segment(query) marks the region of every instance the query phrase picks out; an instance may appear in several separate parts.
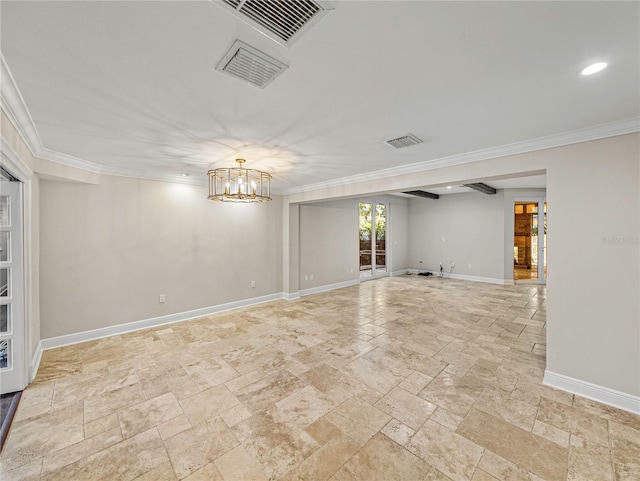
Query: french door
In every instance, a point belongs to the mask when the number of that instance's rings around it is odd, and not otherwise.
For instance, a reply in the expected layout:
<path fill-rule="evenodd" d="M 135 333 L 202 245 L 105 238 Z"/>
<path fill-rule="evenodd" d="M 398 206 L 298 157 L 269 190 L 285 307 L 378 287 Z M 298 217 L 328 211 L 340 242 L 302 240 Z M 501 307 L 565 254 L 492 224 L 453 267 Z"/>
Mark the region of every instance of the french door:
<path fill-rule="evenodd" d="M 387 233 L 386 229 L 387 223 L 387 209 L 385 204 L 381 203 L 373 203 L 359 202 L 359 260 L 360 278 L 370 278 L 381 277 L 387 275 L 387 262 L 386 243 Z"/>
<path fill-rule="evenodd" d="M 10 182 L 3 179 L 0 183 L 0 393 L 3 394 L 22 390 L 26 385 L 25 335 L 23 295 L 23 255 L 21 182 Z"/>

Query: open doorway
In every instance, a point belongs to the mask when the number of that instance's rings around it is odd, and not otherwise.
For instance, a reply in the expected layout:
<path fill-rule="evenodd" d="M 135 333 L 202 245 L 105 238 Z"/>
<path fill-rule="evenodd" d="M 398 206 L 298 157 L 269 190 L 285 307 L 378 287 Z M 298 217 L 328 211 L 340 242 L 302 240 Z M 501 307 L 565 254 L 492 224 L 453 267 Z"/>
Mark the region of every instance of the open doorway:
<path fill-rule="evenodd" d="M 387 275 L 387 268 L 386 241 L 387 209 L 385 204 L 381 203 L 373 203 L 359 202 L 359 267 L 361 279 L 381 277 Z"/>
<path fill-rule="evenodd" d="M 547 277 L 547 202 L 535 200 L 533 201 L 515 201 L 514 206 L 514 227 L 513 260 L 514 268 L 513 275 L 514 281 L 534 281 L 545 284 Z"/>

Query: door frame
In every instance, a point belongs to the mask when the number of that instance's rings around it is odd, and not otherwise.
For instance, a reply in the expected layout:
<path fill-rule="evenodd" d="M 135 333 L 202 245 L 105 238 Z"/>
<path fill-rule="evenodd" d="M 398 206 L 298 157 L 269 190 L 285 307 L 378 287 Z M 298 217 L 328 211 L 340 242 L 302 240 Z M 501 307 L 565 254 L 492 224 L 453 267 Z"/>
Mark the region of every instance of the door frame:
<path fill-rule="evenodd" d="M 4 137 L 0 136 L 1 141 L 0 158 L 4 169 L 21 183 L 21 191 L 22 215 L 21 221 L 22 227 L 22 287 L 23 337 L 21 349 L 24 358 L 22 375 L 24 388 L 32 381 L 35 376 L 41 355 L 41 349 L 35 346 L 34 338 L 32 303 L 34 288 L 34 282 L 32 274 L 32 257 L 33 235 L 32 227 L 33 211 L 33 181 L 37 179 L 31 169 L 20 157 L 15 150 Z M 30 358 L 33 353 L 33 359 Z"/>
<path fill-rule="evenodd" d="M 538 239 L 538 250 L 537 254 L 539 259 L 537 267 L 537 279 L 516 280 L 514 277 L 514 283 L 521 284 L 539 284 L 546 285 L 546 280 L 544 277 L 544 252 L 546 247 L 544 234 L 540 236 L 540 226 L 544 226 L 544 205 L 547 201 L 546 197 L 528 197 L 517 197 L 513 199 L 511 207 L 511 216 L 515 221 L 515 205 L 519 203 L 538 203 L 538 226 L 539 230 Z M 513 224 L 510 235 L 510 258 L 513 259 L 513 243 L 515 232 L 515 225 Z M 512 276 L 513 278 L 513 261 L 511 261 Z"/>
<path fill-rule="evenodd" d="M 367 277 L 362 277 L 360 270 L 358 274 L 360 281 L 365 281 L 390 276 L 390 252 L 389 248 L 390 218 L 390 203 L 386 201 L 379 201 L 370 198 L 358 199 L 358 223 L 359 221 L 359 204 L 365 203 L 372 205 L 372 227 L 371 252 L 371 271 L 372 275 Z M 376 274 L 376 260 L 375 231 L 375 209 L 376 205 L 384 205 L 385 209 L 385 262 L 386 270 L 384 273 Z M 360 266 L 360 251 L 359 244 L 360 240 L 358 235 L 358 266 Z"/>

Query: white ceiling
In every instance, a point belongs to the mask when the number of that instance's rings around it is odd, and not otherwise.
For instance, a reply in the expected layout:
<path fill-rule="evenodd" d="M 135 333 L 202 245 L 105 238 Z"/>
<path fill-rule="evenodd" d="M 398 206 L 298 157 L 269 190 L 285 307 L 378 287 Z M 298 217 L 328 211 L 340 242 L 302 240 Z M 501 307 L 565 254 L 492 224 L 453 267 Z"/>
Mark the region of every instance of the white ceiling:
<path fill-rule="evenodd" d="M 275 192 L 383 169 L 433 161 L 461 154 L 640 117 L 640 2 L 491 2 L 335 1 L 332 10 L 289 48 L 278 44 L 210 1 L 17 2 L 1 1 L 1 52 L 47 151 L 71 156 L 102 166 L 103 171 L 145 176 L 177 176 L 182 173 L 204 181 L 208 168 L 232 165 L 235 157 L 246 157 L 248 166 L 272 171 Z M 216 64 L 237 38 L 289 65 L 287 70 L 263 91 L 215 70 Z M 396 151 L 382 142 L 412 132 L 425 143 Z M 577 70 L 599 59 L 609 63 L 609 68 L 591 77 L 577 76 Z"/>

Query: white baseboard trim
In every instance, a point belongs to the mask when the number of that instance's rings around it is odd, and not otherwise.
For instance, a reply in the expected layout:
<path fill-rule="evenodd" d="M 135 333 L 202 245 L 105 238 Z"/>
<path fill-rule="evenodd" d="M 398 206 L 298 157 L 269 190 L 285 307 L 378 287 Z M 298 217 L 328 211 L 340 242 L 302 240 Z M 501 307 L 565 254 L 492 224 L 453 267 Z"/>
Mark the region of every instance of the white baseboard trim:
<path fill-rule="evenodd" d="M 406 275 L 406 274 L 411 272 L 411 269 L 406 268 L 408 269 L 404 269 L 393 271 L 391 273 L 391 277 L 394 277 Z"/>
<path fill-rule="evenodd" d="M 444 278 L 448 278 L 471 281 L 476 282 L 481 282 L 502 285 L 508 285 L 513 284 L 513 280 L 494 278 L 476 276 L 472 276 L 452 273 L 448 272 L 443 272 Z M 432 272 L 434 278 L 439 277 L 439 270 L 421 269 L 423 270 L 415 269 L 411 268 L 401 272 L 405 273 L 408 271 L 412 274 L 416 274 L 416 275 L 420 272 Z"/>
<path fill-rule="evenodd" d="M 42 341 L 39 341 L 33 354 L 30 366 L 29 367 L 29 372 L 28 383 L 30 383 L 35 379 L 39 366 L 42 356 L 43 349 L 43 345 Z"/>
<path fill-rule="evenodd" d="M 264 303 L 283 298 L 283 293 L 277 293 L 264 296 L 252 298 L 173 314 L 112 326 L 55 337 L 41 340 L 39 345 L 42 345 L 42 350 L 46 350 L 50 349 L 84 342 L 140 330 L 183 321 L 222 312 Z"/>
<path fill-rule="evenodd" d="M 287 293 L 283 293 L 282 295 L 283 299 L 288 300 L 292 300 L 299 299 L 300 297 L 300 293 L 298 290 L 297 292 Z"/>
<path fill-rule="evenodd" d="M 360 279 L 353 279 L 351 280 L 345 281 L 337 283 L 320 286 L 312 288 L 306 289 L 300 291 L 300 296 L 306 296 L 319 293 L 333 290 L 360 284 Z"/>
<path fill-rule="evenodd" d="M 584 381 L 546 370 L 543 379 L 543 384 L 555 388 L 574 394 L 617 408 L 636 414 L 640 414 L 640 396 L 636 396 Z"/>

